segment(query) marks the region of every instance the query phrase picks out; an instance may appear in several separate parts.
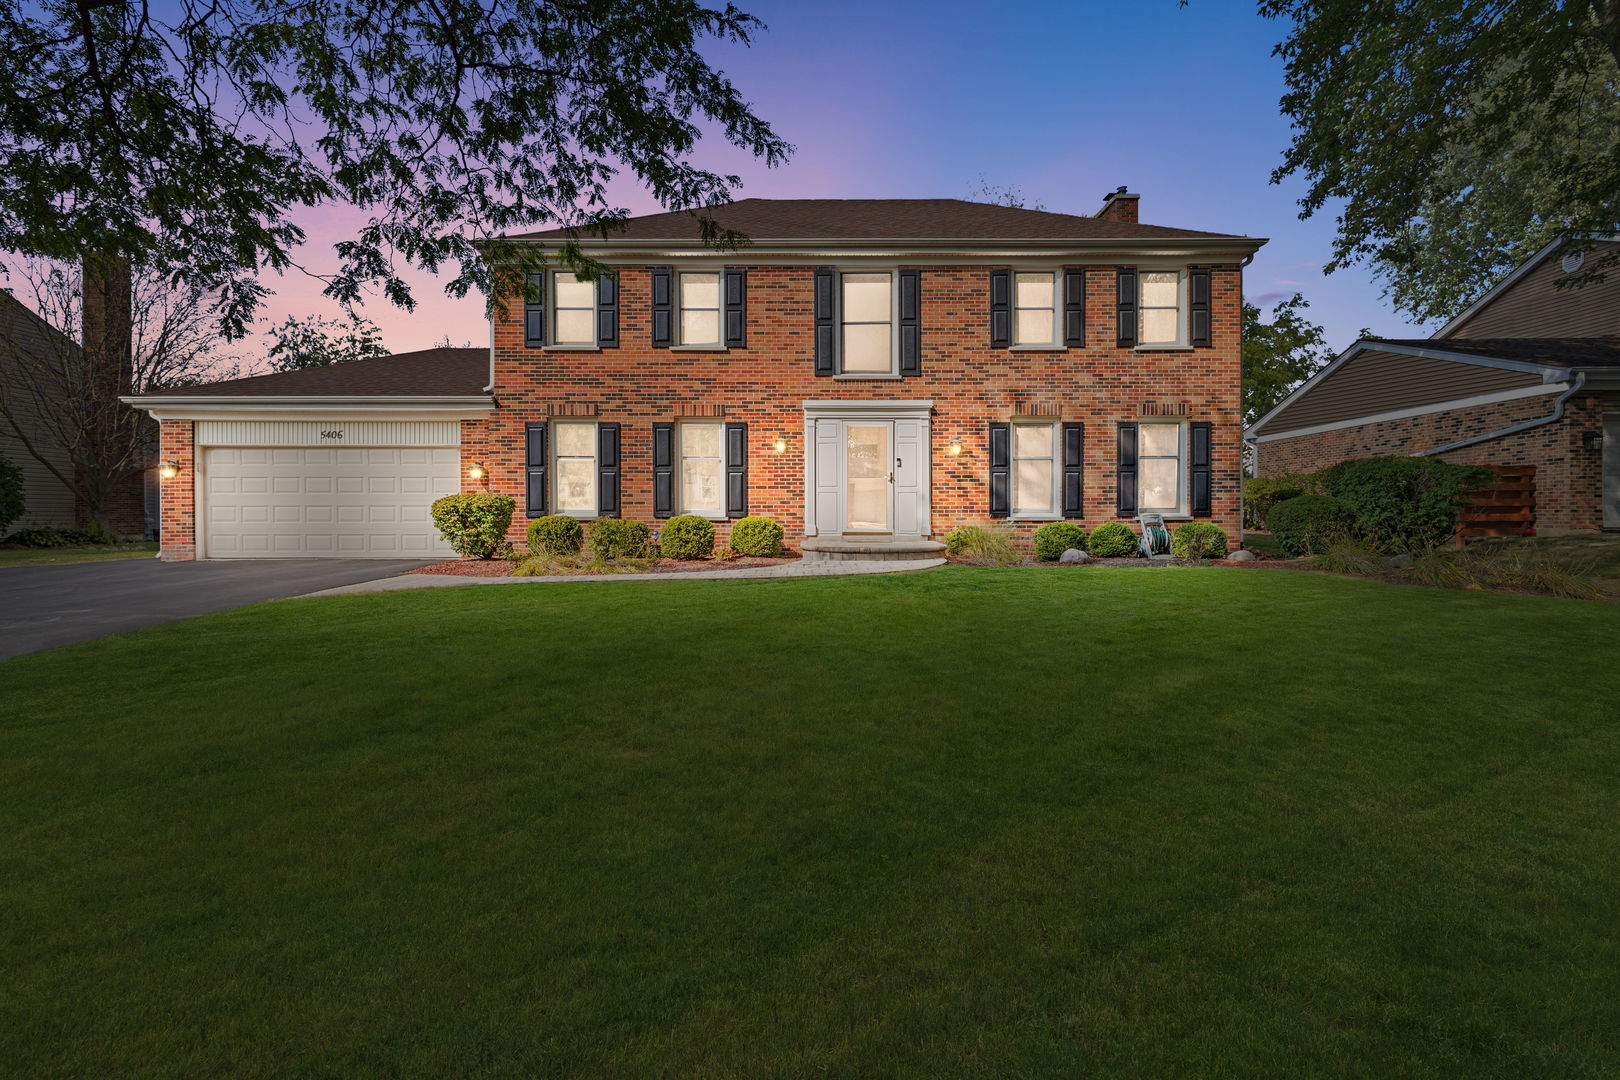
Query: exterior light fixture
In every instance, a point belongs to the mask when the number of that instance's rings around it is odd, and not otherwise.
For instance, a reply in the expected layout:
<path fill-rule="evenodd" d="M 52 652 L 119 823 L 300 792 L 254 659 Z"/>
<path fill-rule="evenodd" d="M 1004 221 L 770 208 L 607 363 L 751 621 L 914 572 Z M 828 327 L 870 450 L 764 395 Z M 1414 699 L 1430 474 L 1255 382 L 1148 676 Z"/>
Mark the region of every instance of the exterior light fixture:
<path fill-rule="evenodd" d="M 175 463 L 171 461 L 161 461 L 158 466 L 158 472 L 160 477 L 166 480 L 173 479 L 179 474 L 179 466 Z"/>
<path fill-rule="evenodd" d="M 958 440 L 954 440 L 947 446 L 947 453 L 953 456 L 960 456 L 964 451 L 963 444 Z"/>
<path fill-rule="evenodd" d="M 467 473 L 468 477 L 474 480 L 481 480 L 487 477 L 487 471 L 482 463 L 474 463 L 468 468 Z"/>
<path fill-rule="evenodd" d="M 775 441 L 772 447 L 775 453 L 784 453 L 787 449 L 787 443 L 786 439 L 778 437 Z"/>
<path fill-rule="evenodd" d="M 1603 432 L 1596 430 L 1587 430 L 1582 433 L 1582 442 L 1585 449 L 1589 451 L 1597 451 L 1602 448 L 1604 441 L 1604 436 Z"/>

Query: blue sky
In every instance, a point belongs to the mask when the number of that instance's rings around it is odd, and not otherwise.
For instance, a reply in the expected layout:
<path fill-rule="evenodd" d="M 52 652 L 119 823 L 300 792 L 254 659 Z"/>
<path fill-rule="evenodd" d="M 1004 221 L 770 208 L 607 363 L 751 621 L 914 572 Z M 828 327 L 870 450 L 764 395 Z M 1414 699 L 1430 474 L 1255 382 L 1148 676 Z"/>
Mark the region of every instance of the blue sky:
<path fill-rule="evenodd" d="M 966 197 L 983 182 L 1013 187 L 1054 211 L 1089 214 L 1099 209 L 1103 193 L 1124 183 L 1140 194 L 1144 222 L 1270 237 L 1246 275 L 1246 295 L 1264 307 L 1302 291 L 1335 348 L 1347 345 L 1364 326 L 1387 336 L 1418 336 L 1426 331 L 1391 311 L 1367 268 L 1323 275 L 1335 229 L 1331 210 L 1306 222 L 1297 218 L 1302 182 L 1269 183 L 1291 133 L 1277 103 L 1283 91 L 1280 62 L 1270 54 L 1285 27 L 1256 15 L 1251 0 L 1116 0 L 1112 2 L 988 4 L 982 2 L 741 0 L 770 26 L 749 49 L 716 44 L 709 53 L 797 152 L 786 166 L 770 171 L 717 140 L 699 146 L 699 163 L 744 177 L 740 197 Z M 379 301 L 366 305 L 393 350 L 420 348 L 442 339 L 486 341 L 479 300 L 451 301 L 428 275 L 418 276 L 419 311 L 408 316 Z M 268 314 L 334 312 L 311 280 L 271 282 L 280 291 Z M 354 224 L 351 212 L 333 206 L 305 216 L 312 262 Z M 629 189 L 620 196 L 635 211 L 655 210 L 651 200 Z"/>

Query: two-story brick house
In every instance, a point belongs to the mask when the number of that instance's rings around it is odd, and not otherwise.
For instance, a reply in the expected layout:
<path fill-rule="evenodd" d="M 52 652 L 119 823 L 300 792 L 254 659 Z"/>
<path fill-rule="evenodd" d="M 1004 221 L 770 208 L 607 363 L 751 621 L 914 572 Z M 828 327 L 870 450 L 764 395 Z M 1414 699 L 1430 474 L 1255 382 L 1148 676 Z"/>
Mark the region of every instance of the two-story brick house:
<path fill-rule="evenodd" d="M 1026 534 L 1043 521 L 1069 519 L 1088 525 L 1154 510 L 1171 519 L 1207 517 L 1236 534 L 1239 494 L 1241 269 L 1264 240 L 1138 224 L 1135 197 L 1120 189 L 1094 218 L 951 200 L 744 200 L 711 212 L 750 243 L 722 253 L 702 243 L 695 215 L 674 212 L 632 219 L 609 240 L 580 240 L 613 274 L 591 283 L 563 269 L 547 273 L 495 323 L 488 354 L 452 349 L 217 384 L 139 401 L 163 422 L 165 459 L 174 475 L 164 497 L 164 557 L 439 554 L 443 549 L 426 524 L 426 503 L 452 489 L 505 491 L 518 499 L 517 540 L 528 517 L 551 513 L 658 520 L 690 512 L 724 523 L 749 513 L 771 515 L 807 553 L 850 550 L 877 556 L 931 550 L 954 525 L 1004 520 Z M 552 251 L 569 237 L 555 229 L 517 238 Z"/>

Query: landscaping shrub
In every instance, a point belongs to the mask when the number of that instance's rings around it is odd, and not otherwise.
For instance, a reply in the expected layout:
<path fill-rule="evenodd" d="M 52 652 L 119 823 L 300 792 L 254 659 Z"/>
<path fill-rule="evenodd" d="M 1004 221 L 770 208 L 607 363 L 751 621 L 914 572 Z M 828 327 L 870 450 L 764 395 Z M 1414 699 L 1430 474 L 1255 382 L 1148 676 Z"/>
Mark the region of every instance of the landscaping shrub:
<path fill-rule="evenodd" d="M 1343 461 L 1319 473 L 1325 493 L 1342 501 L 1351 510 L 1353 534 L 1386 553 L 1420 553 L 1444 543 L 1455 534 L 1458 507 L 1471 491 L 1493 478 L 1491 470 L 1481 466 L 1454 465 L 1429 457 L 1374 457 Z"/>
<path fill-rule="evenodd" d="M 26 508 L 21 470 L 6 457 L 0 457 L 0 536 L 4 536 L 11 524 L 22 517 Z"/>
<path fill-rule="evenodd" d="M 1351 535 L 1353 516 L 1348 506 L 1338 499 L 1323 495 L 1305 495 L 1281 502 L 1274 506 L 1267 518 L 1267 527 L 1285 554 L 1294 557 L 1317 554 L 1325 551 L 1332 543 Z"/>
<path fill-rule="evenodd" d="M 1036 529 L 1033 536 L 1033 548 L 1036 559 L 1049 562 L 1057 561 L 1065 550 L 1072 549 L 1086 550 L 1087 535 L 1080 526 L 1070 522 L 1060 521 L 1045 524 Z"/>
<path fill-rule="evenodd" d="M 1279 503 L 1302 495 L 1323 493 L 1320 479 L 1317 474 L 1293 474 L 1276 477 L 1263 477 L 1245 476 L 1243 480 L 1243 515 L 1245 528 L 1262 529 L 1272 507 Z"/>
<path fill-rule="evenodd" d="M 47 526 L 20 530 L 5 537 L 6 542 L 32 548 L 58 548 L 82 545 L 114 546 L 121 542 L 121 538 L 106 525 L 92 524 L 65 529 Z"/>
<path fill-rule="evenodd" d="M 532 520 L 528 527 L 527 534 L 528 547 L 532 556 L 566 556 L 578 553 L 583 545 L 583 530 L 580 521 L 566 515 L 549 515 Z"/>
<path fill-rule="evenodd" d="M 948 533 L 945 539 L 947 555 L 975 565 L 1013 566 L 1023 562 L 1023 557 L 1014 543 L 1012 529 L 1002 526 L 961 526 Z"/>
<path fill-rule="evenodd" d="M 487 560 L 504 553 L 508 546 L 505 538 L 515 510 L 515 500 L 510 496 L 491 493 L 466 493 L 442 497 L 433 503 L 430 510 L 432 521 L 451 548 L 462 556 Z"/>
<path fill-rule="evenodd" d="M 760 557 L 776 557 L 783 554 L 783 542 L 784 532 L 782 526 L 773 519 L 765 516 L 748 516 L 735 523 L 732 527 L 730 545 L 740 555 Z"/>
<path fill-rule="evenodd" d="M 1604 595 L 1591 578 L 1591 565 L 1574 565 L 1539 550 L 1533 545 L 1512 545 L 1487 548 L 1435 549 L 1418 555 L 1399 573 L 1411 582 L 1438 587 L 1464 589 L 1496 589 L 1537 593 L 1571 599 L 1601 599 Z"/>
<path fill-rule="evenodd" d="M 1171 553 L 1179 558 L 1194 559 L 1221 559 L 1227 555 L 1227 537 L 1225 531 L 1210 522 L 1193 521 L 1182 525 L 1173 532 L 1171 539 Z"/>
<path fill-rule="evenodd" d="M 1118 521 L 1108 521 L 1098 526 L 1089 536 L 1090 554 L 1100 557 L 1128 557 L 1140 554 L 1137 536 L 1126 523 Z"/>
<path fill-rule="evenodd" d="M 648 525 L 642 521 L 611 518 L 601 518 L 592 523 L 589 530 L 591 553 L 598 558 L 605 560 L 648 557 L 651 532 Z"/>
<path fill-rule="evenodd" d="M 1322 553 L 1315 557 L 1313 564 L 1319 569 L 1334 573 L 1358 576 L 1383 576 L 1391 570 L 1370 548 L 1360 541 L 1346 538 L 1330 542 Z"/>
<path fill-rule="evenodd" d="M 682 515 L 670 519 L 661 531 L 660 544 L 662 557 L 672 559 L 696 559 L 707 558 L 714 552 L 714 525 L 706 519 L 693 515 Z"/>

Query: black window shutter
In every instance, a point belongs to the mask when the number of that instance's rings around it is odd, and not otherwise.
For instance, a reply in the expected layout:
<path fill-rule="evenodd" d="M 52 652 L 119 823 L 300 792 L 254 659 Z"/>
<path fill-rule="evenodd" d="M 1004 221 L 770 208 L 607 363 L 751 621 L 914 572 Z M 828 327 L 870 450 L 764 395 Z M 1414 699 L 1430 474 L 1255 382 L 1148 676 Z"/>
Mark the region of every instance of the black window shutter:
<path fill-rule="evenodd" d="M 545 343 L 545 272 L 528 272 L 527 279 L 528 290 L 525 295 L 524 314 L 524 347 L 543 347 Z"/>
<path fill-rule="evenodd" d="M 748 515 L 747 491 L 748 467 L 747 423 L 725 423 L 726 451 L 726 513 L 728 518 L 740 518 Z"/>
<path fill-rule="evenodd" d="M 673 273 L 670 267 L 653 267 L 650 274 L 651 304 L 651 344 L 655 347 L 668 347 L 672 345 L 673 307 Z"/>
<path fill-rule="evenodd" d="M 673 457 L 674 423 L 653 423 L 653 491 L 654 517 L 667 518 L 673 516 Z"/>
<path fill-rule="evenodd" d="M 904 376 L 920 376 L 920 269 L 901 269 L 899 273 L 899 375 Z"/>
<path fill-rule="evenodd" d="M 1084 347 L 1086 343 L 1084 320 L 1085 292 L 1085 273 L 1083 268 L 1069 267 L 1063 270 L 1063 315 L 1064 343 L 1066 347 Z"/>
<path fill-rule="evenodd" d="M 740 348 L 746 346 L 746 270 L 741 268 L 727 268 L 723 275 L 723 294 L 725 326 L 724 335 L 725 345 L 729 348 Z"/>
<path fill-rule="evenodd" d="M 619 344 L 618 328 L 619 324 L 617 278 L 611 274 L 603 274 L 597 281 L 597 345 L 602 348 L 617 348 Z"/>
<path fill-rule="evenodd" d="M 1117 342 L 1118 347 L 1133 347 L 1137 344 L 1138 330 L 1137 308 L 1138 300 L 1138 285 L 1137 270 L 1133 268 L 1120 268 L 1117 273 L 1117 309 L 1118 313 Z"/>
<path fill-rule="evenodd" d="M 542 421 L 525 423 L 526 504 L 526 516 L 532 518 L 546 515 L 547 422 Z"/>
<path fill-rule="evenodd" d="M 1005 348 L 1011 345 L 1011 275 L 1008 269 L 992 269 L 990 273 L 990 343 L 992 348 Z"/>
<path fill-rule="evenodd" d="M 1116 493 L 1116 509 L 1120 516 L 1136 515 L 1137 511 L 1138 493 L 1138 425 L 1134 422 L 1123 422 L 1118 425 L 1118 451 Z"/>
<path fill-rule="evenodd" d="M 1010 453 L 1011 423 L 990 423 L 989 428 L 989 516 L 1002 518 L 1010 516 Z"/>
<path fill-rule="evenodd" d="M 1084 518 L 1083 483 L 1084 423 L 1074 422 L 1062 424 L 1062 512 L 1065 517 Z"/>
<path fill-rule="evenodd" d="M 620 506 L 620 423 L 598 423 L 597 428 L 598 516 L 618 516 Z"/>
<path fill-rule="evenodd" d="M 1193 422 L 1189 424 L 1190 446 L 1190 513 L 1196 517 L 1209 517 L 1212 512 L 1212 471 L 1211 442 L 1212 424 L 1208 422 Z"/>
<path fill-rule="evenodd" d="M 1189 271 L 1190 321 L 1191 325 L 1190 340 L 1194 347 L 1209 347 L 1212 343 L 1211 304 L 1211 271 L 1207 268 L 1196 268 Z"/>
<path fill-rule="evenodd" d="M 816 270 L 814 289 L 815 375 L 819 377 L 835 375 L 835 349 L 834 300 L 835 274 L 831 268 L 821 267 Z"/>

